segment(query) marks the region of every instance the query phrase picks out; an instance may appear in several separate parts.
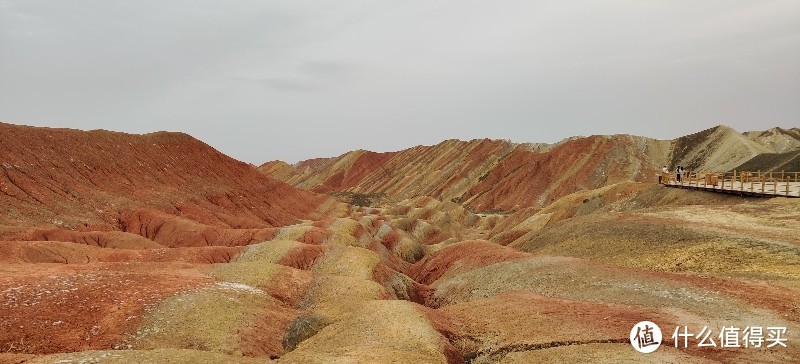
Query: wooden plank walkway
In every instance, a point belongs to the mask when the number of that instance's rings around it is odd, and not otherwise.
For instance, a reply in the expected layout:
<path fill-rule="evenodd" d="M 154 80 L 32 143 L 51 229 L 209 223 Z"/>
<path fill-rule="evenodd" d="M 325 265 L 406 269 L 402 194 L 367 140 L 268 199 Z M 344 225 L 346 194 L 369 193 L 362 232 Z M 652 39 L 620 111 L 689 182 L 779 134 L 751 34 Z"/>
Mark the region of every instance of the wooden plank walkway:
<path fill-rule="evenodd" d="M 707 191 L 757 197 L 781 197 L 800 198 L 800 172 L 763 173 L 759 172 L 740 172 L 735 171 L 724 173 L 685 173 L 680 182 L 676 181 L 676 173 L 662 175 L 662 183 L 668 187 Z"/>

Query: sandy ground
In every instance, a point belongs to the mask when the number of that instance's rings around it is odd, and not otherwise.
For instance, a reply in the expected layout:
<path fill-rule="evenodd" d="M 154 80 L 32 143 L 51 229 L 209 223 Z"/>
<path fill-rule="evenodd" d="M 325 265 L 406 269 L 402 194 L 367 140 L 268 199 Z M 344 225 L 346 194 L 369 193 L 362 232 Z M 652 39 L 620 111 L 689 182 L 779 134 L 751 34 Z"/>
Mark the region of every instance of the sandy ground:
<path fill-rule="evenodd" d="M 4 242 L 1 247 L 9 252 L 0 268 L 0 362 L 18 363 L 145 362 L 283 362 L 292 363 L 371 362 L 507 363 L 592 361 L 597 362 L 707 363 L 712 362 L 791 362 L 800 356 L 800 275 L 799 204 L 784 200 L 712 200 L 709 205 L 687 204 L 679 198 L 664 204 L 677 192 L 618 185 L 604 192 L 621 195 L 583 206 L 590 195 L 565 198 L 557 209 L 529 211 L 526 216 L 489 214 L 477 215 L 430 198 L 407 200 L 389 209 L 352 208 L 348 216 L 305 222 L 279 229 L 269 240 L 242 247 L 161 247 L 125 249 L 64 242 Z M 766 349 L 674 348 L 669 334 L 681 324 L 694 328 L 757 325 L 786 327 L 789 346 Z M 665 332 L 666 344 L 654 354 L 639 354 L 627 342 L 631 326 L 642 320 L 657 322 Z M 511 240 L 503 233 L 519 230 Z M 499 236 L 507 245 L 492 241 Z"/>

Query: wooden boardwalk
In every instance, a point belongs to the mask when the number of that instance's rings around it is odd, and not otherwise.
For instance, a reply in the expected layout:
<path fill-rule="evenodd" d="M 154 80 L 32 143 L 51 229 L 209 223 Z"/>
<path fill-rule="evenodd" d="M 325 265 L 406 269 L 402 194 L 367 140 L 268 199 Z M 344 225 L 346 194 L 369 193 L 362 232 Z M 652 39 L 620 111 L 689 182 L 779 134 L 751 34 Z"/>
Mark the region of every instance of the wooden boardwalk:
<path fill-rule="evenodd" d="M 676 173 L 662 175 L 662 183 L 668 187 L 690 189 L 757 197 L 781 197 L 800 198 L 800 172 L 773 172 L 769 173 L 755 172 L 740 172 L 735 171 L 723 173 L 685 173 L 682 177 L 680 182 L 676 181 Z"/>

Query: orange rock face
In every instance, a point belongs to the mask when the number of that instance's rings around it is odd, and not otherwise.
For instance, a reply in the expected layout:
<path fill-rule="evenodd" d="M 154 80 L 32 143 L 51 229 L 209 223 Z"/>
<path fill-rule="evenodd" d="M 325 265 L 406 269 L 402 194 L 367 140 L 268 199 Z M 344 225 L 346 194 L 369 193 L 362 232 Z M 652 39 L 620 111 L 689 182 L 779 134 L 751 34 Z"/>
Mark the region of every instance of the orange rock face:
<path fill-rule="evenodd" d="M 310 192 L 300 191 L 257 172 L 253 167 L 230 158 L 188 135 L 177 133 L 156 133 L 144 135 L 133 135 L 103 131 L 82 132 L 74 130 L 39 128 L 0 124 L 0 204 L 3 218 L 0 222 L 0 236 L 28 239 L 22 227 L 90 231 L 125 231 L 149 238 L 165 245 L 238 245 L 270 235 L 262 229 L 289 224 L 312 215 L 325 198 Z"/>

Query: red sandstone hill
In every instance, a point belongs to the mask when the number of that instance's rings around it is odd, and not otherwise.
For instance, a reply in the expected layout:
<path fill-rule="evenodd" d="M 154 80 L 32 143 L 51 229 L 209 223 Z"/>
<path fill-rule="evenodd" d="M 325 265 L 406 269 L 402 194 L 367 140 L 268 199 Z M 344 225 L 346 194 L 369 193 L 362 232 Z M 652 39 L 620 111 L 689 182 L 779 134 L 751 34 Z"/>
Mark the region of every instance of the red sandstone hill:
<path fill-rule="evenodd" d="M 638 181 L 651 181 L 657 170 L 664 149 L 657 141 L 623 135 L 609 136 L 595 136 L 572 140 L 557 146 L 548 152 L 540 153 L 517 149 L 505 157 L 498 165 L 480 179 L 460 198 L 473 209 L 478 211 L 497 210 L 509 211 L 529 207 L 543 207 L 559 198 L 577 191 L 593 189 L 627 180 Z"/>
<path fill-rule="evenodd" d="M 672 140 L 662 140 L 626 135 L 578 137 L 566 139 L 556 145 L 538 144 L 517 144 L 502 140 L 474 140 L 470 141 L 448 140 L 433 146 L 419 146 L 396 152 L 379 153 L 361 150 L 346 153 L 336 158 L 318 158 L 291 165 L 278 161 L 269 162 L 259 167 L 260 171 L 295 186 L 317 192 L 369 196 L 361 201 L 376 197 L 397 201 L 422 195 L 461 203 L 475 211 L 513 211 L 525 208 L 541 208 L 561 197 L 577 191 L 593 189 L 623 181 L 649 182 L 655 180 L 656 173 L 666 164 L 671 170 L 680 164 L 693 171 L 723 171 L 731 169 L 760 154 L 778 151 L 796 150 L 800 144 L 796 130 L 771 129 L 765 132 L 740 133 L 726 126 L 719 126 Z"/>
<path fill-rule="evenodd" d="M 657 160 L 666 160 L 668 143 L 650 139 L 626 136 L 594 136 L 567 140 L 556 145 L 530 144 L 516 144 L 503 140 L 475 140 L 469 141 L 449 140 L 433 146 L 419 146 L 398 152 L 378 153 L 367 151 L 350 152 L 337 158 L 317 159 L 312 163 L 301 162 L 293 166 L 271 162 L 258 167 L 261 171 L 298 187 L 324 193 L 345 191 L 357 194 L 382 194 L 397 200 L 425 196 L 462 203 L 477 211 L 510 210 L 527 207 L 542 207 L 548 202 L 580 189 L 595 188 L 624 180 L 642 181 L 651 178 L 658 168 Z"/>
<path fill-rule="evenodd" d="M 318 207 L 327 198 L 308 191 L 299 190 L 264 175 L 251 166 L 233 159 L 186 134 L 162 132 L 140 135 L 103 131 L 86 131 L 31 127 L 0 123 L 0 240 L 47 240 L 47 230 L 122 230 L 168 245 L 175 244 L 177 238 L 190 245 L 217 243 L 227 245 L 244 243 L 255 235 L 267 235 L 271 232 L 261 230 L 293 223 L 316 214 Z"/>

